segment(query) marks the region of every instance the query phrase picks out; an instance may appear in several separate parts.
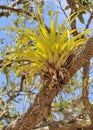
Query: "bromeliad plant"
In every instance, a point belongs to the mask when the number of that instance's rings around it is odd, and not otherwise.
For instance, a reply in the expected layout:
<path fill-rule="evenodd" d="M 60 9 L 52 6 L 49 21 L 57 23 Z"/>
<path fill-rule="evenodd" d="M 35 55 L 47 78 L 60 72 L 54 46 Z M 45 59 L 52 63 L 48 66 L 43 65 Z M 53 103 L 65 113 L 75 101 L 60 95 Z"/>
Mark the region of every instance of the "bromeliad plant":
<path fill-rule="evenodd" d="M 71 54 L 73 54 L 74 49 L 75 49 L 85 43 L 85 42 L 89 39 L 83 36 L 91 32 L 91 30 L 87 30 L 80 33 L 77 36 L 73 37 L 73 32 L 74 32 L 78 29 L 74 30 L 71 30 L 70 27 L 71 24 L 78 14 L 76 13 L 73 14 L 69 17 L 62 23 L 60 27 L 57 27 L 58 21 L 58 14 L 56 14 L 56 18 L 54 20 L 53 14 L 51 11 L 50 18 L 50 30 L 47 29 L 44 23 L 40 10 L 38 10 L 39 18 L 39 20 L 37 17 L 37 19 L 39 26 L 39 30 L 37 33 L 26 27 L 24 29 L 11 27 L 12 31 L 14 31 L 21 35 L 23 37 L 19 37 L 16 41 L 16 45 L 17 44 L 15 49 L 9 57 L 8 55 L 8 62 L 6 62 L 5 66 L 6 66 L 12 62 L 18 66 L 17 70 L 18 69 L 17 73 L 20 74 L 24 73 L 27 74 L 27 75 L 32 82 L 38 74 L 39 75 L 43 81 L 43 83 L 47 81 L 49 82 L 51 88 L 51 85 L 58 84 L 60 85 L 66 81 L 69 75 L 69 73 L 66 68 L 66 66 L 68 59 Z M 28 43 L 29 40 L 34 42 L 30 46 Z M 23 64 L 21 65 L 20 66 L 19 61 L 23 61 Z M 72 21 L 68 22 L 69 21 L 72 16 Z M 29 63 L 25 61 L 30 61 Z"/>

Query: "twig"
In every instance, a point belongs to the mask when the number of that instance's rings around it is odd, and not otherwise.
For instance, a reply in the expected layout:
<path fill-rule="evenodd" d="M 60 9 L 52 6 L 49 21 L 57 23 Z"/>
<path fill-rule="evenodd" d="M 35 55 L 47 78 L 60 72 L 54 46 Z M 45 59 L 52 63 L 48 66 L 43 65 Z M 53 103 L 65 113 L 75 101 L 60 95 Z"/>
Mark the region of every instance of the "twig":
<path fill-rule="evenodd" d="M 4 110 L 0 115 L 0 121 L 8 111 L 9 110 L 8 105 L 9 104 L 5 104 L 5 106 Z"/>
<path fill-rule="evenodd" d="M 19 13 L 24 13 L 29 16 L 34 16 L 34 14 L 30 12 L 24 11 L 23 12 L 22 8 L 14 8 L 9 6 L 1 5 L 0 4 L 0 9 L 5 10 L 6 10 L 13 11 Z M 34 18 L 35 20 L 37 19 L 35 18 Z M 6 12 L 7 12 L 8 11 L 6 11 Z"/>
<path fill-rule="evenodd" d="M 22 3 L 22 1 L 20 0 L 16 0 L 9 5 L 13 7 L 15 6 Z"/>
<path fill-rule="evenodd" d="M 37 15 L 32 12 L 28 12 L 24 10 L 21 8 L 15 8 L 8 6 L 0 5 L 0 9 L 4 10 L 8 10 L 4 12 L 0 12 L 0 16 L 8 16 L 11 12 L 12 11 L 18 13 L 23 13 L 27 15 L 32 17 L 36 22 L 37 20 L 37 16 L 39 20 L 40 22 L 41 20 L 38 16 L 39 15 Z M 46 28 L 49 33 L 50 31 L 50 29 L 45 25 Z M 9 13 L 9 11 L 10 11 L 10 12 Z"/>
<path fill-rule="evenodd" d="M 68 17 L 65 11 L 62 6 L 61 1 L 62 0 L 58 0 L 58 1 L 60 8 L 66 17 L 67 19 Z"/>
<path fill-rule="evenodd" d="M 93 14 L 91 12 L 91 14 L 86 25 L 86 26 L 85 30 L 88 29 L 89 25 L 90 25 L 91 21 L 93 18 Z"/>
<path fill-rule="evenodd" d="M 15 98 L 19 95 L 23 88 L 23 82 L 25 78 L 25 75 L 22 75 L 20 85 L 20 87 L 17 93 L 9 97 L 9 100 L 8 98 L 7 103 L 14 99 Z"/>

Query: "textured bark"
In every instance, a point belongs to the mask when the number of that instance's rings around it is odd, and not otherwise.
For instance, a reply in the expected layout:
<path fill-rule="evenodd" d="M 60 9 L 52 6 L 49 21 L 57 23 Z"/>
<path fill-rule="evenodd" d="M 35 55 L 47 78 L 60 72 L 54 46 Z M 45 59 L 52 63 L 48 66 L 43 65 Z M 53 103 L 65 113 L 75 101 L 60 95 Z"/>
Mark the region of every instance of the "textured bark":
<path fill-rule="evenodd" d="M 90 61 L 89 61 L 85 63 L 83 67 L 83 82 L 82 95 L 82 100 L 85 108 L 91 120 L 92 124 L 91 124 L 93 127 L 93 109 L 89 101 L 89 97 L 88 99 L 89 93 L 89 71 L 90 65 Z"/>
<path fill-rule="evenodd" d="M 75 0 L 67 0 L 67 2 L 69 5 L 71 9 L 71 14 L 70 12 L 71 16 L 74 12 L 77 12 L 77 7 L 75 2 L 73 1 Z M 76 29 L 76 18 L 71 24 L 71 28 L 72 30 Z M 74 36 L 78 35 L 78 31 L 77 30 L 73 33 L 73 37 Z M 74 15 L 73 17 L 70 19 L 73 19 Z"/>
<path fill-rule="evenodd" d="M 50 124 L 51 123 L 45 124 L 41 125 L 43 126 L 37 126 L 39 127 L 33 130 L 93 130 L 93 127 L 86 127 L 84 128 L 83 126 L 83 128 L 78 124 L 76 123 L 78 122 L 72 121 L 74 122 L 69 122 L 69 123 L 64 125 L 63 122 L 64 121 L 56 121 L 58 122 L 54 122 Z"/>
<path fill-rule="evenodd" d="M 50 127 L 49 130 L 93 130 L 93 127 L 83 128 L 78 127 L 75 123 L 71 124 L 70 124 L 62 126 L 61 125 L 57 126 Z M 46 128 L 46 130 L 47 130 L 47 129 Z"/>
<path fill-rule="evenodd" d="M 80 128 L 78 127 L 74 124 L 68 124 L 70 125 L 63 126 L 59 125 L 61 126 L 56 126 L 51 128 L 48 130 L 89 130 L 93 130 L 93 127 L 84 128 Z M 49 129 L 46 129 L 43 130 L 47 130 Z"/>
<path fill-rule="evenodd" d="M 72 123 L 74 124 L 63 125 L 59 125 L 55 126 L 55 125 L 49 128 L 51 129 L 48 130 L 77 130 L 77 128 L 76 124 Z"/>
<path fill-rule="evenodd" d="M 18 119 L 10 124 L 3 129 L 6 130 L 30 130 L 34 128 L 37 124 L 44 120 L 48 118 L 51 112 L 51 104 L 54 98 L 57 94 L 57 93 L 61 91 L 63 87 L 67 84 L 67 82 L 61 85 L 61 87 L 59 86 L 51 86 L 51 90 L 49 86 L 44 86 L 42 89 L 37 95 L 34 102 L 27 111 L 27 112 Z M 80 50 L 75 54 L 73 58 L 69 63 L 67 66 L 67 68 L 70 74 L 70 76 L 68 80 L 81 68 L 84 63 L 88 61 L 92 56 L 93 58 L 93 38 L 90 38 L 90 39 L 87 44 L 80 48 Z"/>

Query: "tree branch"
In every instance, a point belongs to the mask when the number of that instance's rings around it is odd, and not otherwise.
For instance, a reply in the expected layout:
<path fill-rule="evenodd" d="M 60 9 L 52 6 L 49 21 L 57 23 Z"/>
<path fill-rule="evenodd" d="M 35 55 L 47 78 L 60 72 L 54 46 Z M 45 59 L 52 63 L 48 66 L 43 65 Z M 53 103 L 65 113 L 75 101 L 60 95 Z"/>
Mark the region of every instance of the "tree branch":
<path fill-rule="evenodd" d="M 27 15 L 32 17 L 36 22 L 37 20 L 37 16 L 38 18 L 41 23 L 41 20 L 38 16 L 39 15 L 37 15 L 30 11 L 31 12 L 27 11 L 23 10 L 25 9 L 19 8 L 15 8 L 10 6 L 0 5 L 0 9 L 5 10 L 7 11 L 1 12 L 0 13 L 0 17 L 5 16 L 7 16 L 12 12 L 10 11 L 18 13 L 23 13 Z M 50 29 L 45 25 L 46 28 L 49 33 L 50 31 Z"/>
<path fill-rule="evenodd" d="M 19 119 L 9 124 L 5 129 L 6 130 L 28 130 L 32 129 L 38 124 L 45 119 L 47 119 L 49 116 L 51 112 L 51 104 L 54 98 L 58 93 L 59 92 L 62 90 L 67 83 L 68 82 L 61 84 L 61 88 L 60 86 L 51 86 L 51 90 L 50 87 L 46 85 L 46 87 L 45 85 L 37 95 L 34 101 L 34 102 L 29 108 L 26 113 L 22 115 Z M 82 46 L 83 47 L 79 49 L 81 50 L 77 52 L 79 53 L 76 53 L 73 59 L 69 64 L 67 67 L 70 74 L 70 78 L 68 80 L 81 68 L 84 63 L 88 61 L 92 56 L 93 58 L 93 37 L 91 38 L 90 39 L 87 44 Z"/>
<path fill-rule="evenodd" d="M 42 130 L 77 130 L 74 128 L 77 128 L 77 123 L 74 121 L 67 123 L 69 124 L 64 124 L 63 120 L 59 121 L 53 121 L 52 123 L 50 122 L 43 123 L 35 128 L 34 130 L 38 130 L 38 128 Z"/>
<path fill-rule="evenodd" d="M 22 74 L 20 85 L 20 87 L 17 93 L 12 95 L 12 97 L 11 95 L 7 101 L 7 104 L 9 102 L 18 96 L 22 90 L 23 86 L 23 82 L 25 78 L 24 74 L 23 76 Z"/>
<path fill-rule="evenodd" d="M 33 16 L 33 13 L 31 12 L 23 11 L 22 8 L 14 8 L 9 6 L 1 5 L 0 4 L 0 9 L 4 10 L 8 10 L 5 12 L 12 11 L 13 11 L 17 13 L 22 13 L 22 12 L 29 16 Z M 1 11 L 1 13 L 2 13 L 2 12 Z M 36 18 L 35 17 L 35 19 L 36 19 Z"/>
<path fill-rule="evenodd" d="M 74 14 L 72 13 L 77 12 L 77 8 L 75 2 L 72 0 L 67 0 L 68 3 L 71 9 L 71 13 L 69 14 Z M 76 29 L 76 20 L 74 20 L 71 24 L 71 29 L 74 30 Z M 73 34 L 74 36 L 78 35 L 78 31 L 76 30 Z M 74 15 L 73 17 L 70 19 L 73 19 Z"/>
<path fill-rule="evenodd" d="M 91 14 L 86 25 L 86 28 L 84 29 L 88 29 L 89 25 L 90 25 L 91 21 L 93 18 L 93 13 L 91 13 Z"/>
<path fill-rule="evenodd" d="M 58 0 L 59 5 L 61 10 L 64 14 L 67 19 L 68 17 L 66 13 L 62 6 L 61 1 L 62 0 Z"/>
<path fill-rule="evenodd" d="M 22 1 L 20 0 L 16 0 L 14 1 L 9 5 L 13 7 L 22 3 Z"/>
<path fill-rule="evenodd" d="M 92 130 L 93 128 L 92 126 L 91 128 L 87 127 L 87 126 L 82 128 L 81 125 L 78 124 L 76 120 L 72 120 L 66 124 L 64 124 L 63 120 L 59 121 L 53 121 L 52 123 L 50 122 L 43 123 L 39 126 L 34 129 L 35 130 Z M 87 121 L 88 121 L 88 120 L 87 119 Z"/>
<path fill-rule="evenodd" d="M 85 107 L 85 109 L 87 112 L 92 122 L 93 122 L 93 109 L 90 103 L 89 102 L 88 95 L 89 97 L 89 72 L 90 62 L 89 61 L 85 63 L 83 67 L 83 82 L 82 95 L 82 100 Z M 92 123 L 92 125 L 93 125 L 93 124 Z"/>
<path fill-rule="evenodd" d="M 4 110 L 0 115 L 0 121 L 8 111 L 9 109 L 7 104 L 5 104 L 5 106 Z"/>

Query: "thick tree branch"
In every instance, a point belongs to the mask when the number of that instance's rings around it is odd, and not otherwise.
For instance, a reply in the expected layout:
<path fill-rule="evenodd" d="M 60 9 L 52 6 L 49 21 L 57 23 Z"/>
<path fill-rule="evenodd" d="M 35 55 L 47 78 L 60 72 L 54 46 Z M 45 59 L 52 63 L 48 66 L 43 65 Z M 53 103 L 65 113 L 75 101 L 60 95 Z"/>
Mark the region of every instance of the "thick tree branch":
<path fill-rule="evenodd" d="M 27 111 L 24 115 L 23 115 L 17 120 L 8 125 L 5 129 L 6 130 L 28 130 L 32 129 L 38 124 L 45 119 L 47 119 L 49 116 L 51 112 L 51 104 L 54 98 L 58 93 L 59 92 L 62 90 L 67 83 L 68 82 L 61 84 L 61 88 L 60 86 L 51 86 L 51 90 L 50 87 L 46 85 L 46 87 L 45 85 L 37 95 L 34 101 L 34 102 Z M 83 64 L 87 62 L 92 56 L 93 58 L 93 38 L 90 38 L 90 39 L 87 44 L 80 48 L 80 52 L 79 50 L 78 53 L 76 53 L 73 59 L 69 64 L 67 67 L 70 74 L 70 78 L 81 68 Z"/>
<path fill-rule="evenodd" d="M 81 125 L 78 124 L 76 120 L 72 120 L 66 124 L 65 125 L 63 120 L 59 121 L 54 121 L 51 123 L 52 122 L 43 123 L 39 126 L 34 129 L 35 130 L 92 130 L 93 128 L 93 127 L 87 127 L 87 126 L 82 128 Z M 87 119 L 87 121 L 88 121 L 88 120 Z"/>
<path fill-rule="evenodd" d="M 86 127 L 83 128 L 79 126 L 76 122 L 69 123 L 65 125 L 62 125 L 60 121 L 60 125 L 59 123 L 53 123 L 53 124 L 49 126 L 47 125 L 48 126 L 40 129 L 34 129 L 37 130 L 93 130 L 93 127 L 88 127 L 84 128 Z"/>
<path fill-rule="evenodd" d="M 62 120 L 61 121 L 53 121 L 52 123 L 51 122 L 44 123 L 34 129 L 34 130 L 38 130 L 41 129 L 41 130 L 76 130 L 77 129 L 77 123 L 75 121 L 69 122 L 68 124 L 64 124 L 64 122 Z M 39 129 L 38 129 L 39 128 Z"/>
<path fill-rule="evenodd" d="M 9 10 L 17 12 L 19 12 L 23 10 L 20 8 L 14 8 L 9 6 L 1 5 L 0 4 L 0 9 L 5 10 Z"/>
<path fill-rule="evenodd" d="M 21 0 L 16 0 L 12 2 L 11 2 L 9 6 L 9 7 L 13 7 L 12 8 L 20 4 L 21 4 Z M 0 11 L 0 17 L 5 16 L 6 16 L 6 17 L 10 15 L 9 11 L 3 11 L 3 8 L 1 13 Z"/>
<path fill-rule="evenodd" d="M 87 112 L 92 122 L 93 123 L 93 109 L 90 103 L 89 102 L 88 96 L 89 96 L 89 68 L 90 68 L 90 62 L 89 61 L 84 64 L 84 66 L 83 66 L 83 88 L 82 88 L 82 100 L 85 107 L 85 109 Z M 93 124 L 92 125 L 93 125 Z"/>

